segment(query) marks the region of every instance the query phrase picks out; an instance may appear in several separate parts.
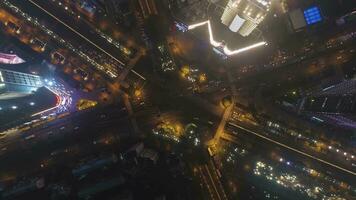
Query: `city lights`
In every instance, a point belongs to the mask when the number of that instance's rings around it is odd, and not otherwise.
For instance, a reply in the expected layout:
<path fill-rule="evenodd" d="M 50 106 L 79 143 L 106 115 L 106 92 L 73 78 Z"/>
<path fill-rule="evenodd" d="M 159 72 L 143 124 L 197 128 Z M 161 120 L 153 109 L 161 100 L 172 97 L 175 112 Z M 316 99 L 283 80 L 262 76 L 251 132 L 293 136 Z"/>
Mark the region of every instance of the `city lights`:
<path fill-rule="evenodd" d="M 346 200 L 355 198 L 356 154 L 354 146 L 356 91 L 356 45 L 356 31 L 351 28 L 356 19 L 356 11 L 349 13 L 352 5 L 345 1 L 320 1 L 307 4 L 301 1 L 245 0 L 197 0 L 193 1 L 173 0 L 140 0 L 136 2 L 112 0 L 62 0 L 36 1 L 0 0 L 0 164 L 0 199 L 22 198 L 27 199 L 88 199 L 93 198 L 102 199 L 114 197 L 146 199 L 197 199 L 226 200 L 231 199 Z M 325 8 L 332 7 L 332 15 Z"/>
<path fill-rule="evenodd" d="M 264 41 L 253 44 L 249 46 L 234 50 L 230 50 L 226 45 L 221 42 L 215 41 L 214 39 L 210 21 L 208 20 L 206 21 L 191 25 L 188 26 L 188 30 L 191 30 L 201 26 L 207 25 L 208 26 L 209 38 L 210 44 L 215 47 L 223 47 L 223 50 L 226 55 L 230 56 L 242 53 L 243 52 L 248 51 L 255 48 L 263 46 L 268 45 L 268 43 Z"/>

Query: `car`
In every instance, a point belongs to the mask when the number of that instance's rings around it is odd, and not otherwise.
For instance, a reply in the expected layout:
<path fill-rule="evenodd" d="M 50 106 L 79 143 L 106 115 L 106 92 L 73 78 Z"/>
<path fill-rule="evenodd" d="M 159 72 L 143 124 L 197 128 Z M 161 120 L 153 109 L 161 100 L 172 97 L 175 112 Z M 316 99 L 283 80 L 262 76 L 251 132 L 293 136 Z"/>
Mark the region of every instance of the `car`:
<path fill-rule="evenodd" d="M 55 60 L 56 62 L 60 64 L 64 64 L 65 60 L 65 58 L 62 54 L 58 52 L 55 52 L 51 54 L 51 58 Z"/>
<path fill-rule="evenodd" d="M 30 140 L 35 138 L 36 136 L 33 134 L 30 135 L 25 137 L 25 140 Z"/>
<path fill-rule="evenodd" d="M 38 47 L 40 49 L 42 50 L 40 51 L 44 51 L 47 44 L 41 40 L 37 38 L 34 38 L 30 40 L 30 43 L 36 47 Z"/>
<path fill-rule="evenodd" d="M 5 27 L 6 25 L 9 29 L 17 34 L 20 34 L 21 32 L 21 27 L 20 27 L 16 24 L 10 21 L 6 21 L 8 22 L 5 22 Z"/>
<path fill-rule="evenodd" d="M 84 79 L 82 80 L 86 80 L 84 81 L 88 80 L 88 73 L 83 70 L 83 69 L 79 67 L 79 68 L 74 69 L 74 73 L 78 74 Z"/>

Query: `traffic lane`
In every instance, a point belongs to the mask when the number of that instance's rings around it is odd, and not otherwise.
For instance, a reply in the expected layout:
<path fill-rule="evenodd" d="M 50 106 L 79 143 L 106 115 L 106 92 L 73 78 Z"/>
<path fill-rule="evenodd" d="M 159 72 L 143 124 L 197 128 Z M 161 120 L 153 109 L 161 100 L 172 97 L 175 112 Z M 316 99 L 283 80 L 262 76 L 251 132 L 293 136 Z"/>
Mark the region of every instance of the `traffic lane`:
<path fill-rule="evenodd" d="M 310 146 L 306 146 L 306 145 L 303 140 L 298 139 L 300 138 L 294 137 L 294 138 L 289 135 L 277 135 L 270 133 L 262 128 L 254 126 L 250 124 L 234 120 L 232 123 L 237 124 L 250 129 L 255 130 L 260 133 L 260 134 L 276 141 L 280 141 L 284 144 L 312 155 L 318 157 L 322 159 L 341 166 L 350 170 L 355 169 L 352 165 L 352 160 L 346 160 L 347 157 L 343 156 L 341 152 L 339 155 L 341 155 L 336 157 L 334 156 L 336 155 L 328 154 L 328 152 L 321 152 L 323 151 L 318 152 L 316 149 L 312 149 Z M 230 125 L 226 127 L 230 129 Z M 231 127 L 232 130 L 235 127 Z"/>
<path fill-rule="evenodd" d="M 30 17 L 26 17 L 29 19 L 23 19 L 27 24 L 27 20 L 32 20 L 31 23 L 33 26 L 35 23 L 35 27 L 36 27 L 46 32 L 41 32 L 43 33 L 47 32 L 48 36 L 52 36 L 52 39 L 66 47 L 72 49 L 72 52 L 83 59 L 87 61 L 87 63 L 91 65 L 92 67 L 101 68 L 105 68 L 111 71 L 113 73 L 109 73 L 107 71 L 103 70 L 96 70 L 101 72 L 101 74 L 105 74 L 111 77 L 114 76 L 111 74 L 116 74 L 118 70 L 117 71 L 117 66 L 119 66 L 119 64 L 115 64 L 115 66 L 111 65 L 103 65 L 99 64 L 92 59 L 87 55 L 81 51 L 76 48 L 72 47 L 75 46 L 71 44 L 67 41 L 63 39 L 56 34 L 52 33 L 53 32 L 46 27 L 44 27 L 41 23 L 41 27 L 38 26 L 40 26 L 38 22 L 35 18 Z M 23 16 L 27 16 L 27 14 L 22 12 L 22 11 L 17 9 L 17 7 L 13 6 L 10 2 L 6 2 L 9 7 L 8 8 L 15 12 L 17 12 Z M 117 62 L 110 59 L 107 57 L 104 59 L 113 62 Z M 103 59 L 99 59 L 99 60 L 103 61 L 103 63 L 107 63 L 106 61 L 104 62 Z M 32 35 L 33 34 L 29 34 L 31 39 Z M 99 55 L 104 56 L 104 53 Z M 96 60 L 98 60 L 97 56 L 96 56 Z M 47 41 L 49 40 L 44 40 Z"/>
<path fill-rule="evenodd" d="M 323 59 L 327 62 L 325 65 L 327 67 L 333 67 L 332 64 L 334 55 L 337 54 L 340 49 L 344 49 L 346 51 L 353 49 L 355 42 L 353 42 L 353 45 L 348 45 L 342 48 L 335 49 L 325 52 L 319 54 L 318 56 L 295 63 L 271 68 L 265 68 L 267 69 L 247 74 L 245 73 L 239 79 L 235 79 L 234 83 L 238 86 L 249 86 L 250 88 L 254 88 L 261 85 L 262 82 L 266 85 L 276 85 L 286 83 L 291 82 L 287 79 L 293 78 L 293 80 L 297 80 L 301 78 L 305 78 L 306 74 L 311 74 L 307 72 L 310 70 L 310 66 L 314 63 L 318 63 L 318 60 Z"/>
<path fill-rule="evenodd" d="M 275 169 L 275 172 L 292 174 L 298 177 L 299 181 L 303 181 L 308 185 L 314 183 L 321 186 L 326 190 L 333 191 L 335 190 L 329 188 L 342 188 L 343 195 L 345 197 L 352 192 L 353 183 L 351 178 L 350 181 L 351 187 L 341 178 L 333 176 L 330 171 L 322 171 L 316 168 L 312 164 L 305 161 L 298 160 L 288 153 L 283 151 L 278 147 L 260 145 L 249 138 L 239 137 L 232 147 L 246 150 L 244 155 L 235 155 L 237 163 L 235 163 L 233 168 L 228 167 L 222 169 L 226 172 L 222 174 L 228 173 L 234 177 L 235 173 L 239 173 L 235 176 L 244 175 L 248 182 L 254 179 L 251 183 L 254 185 L 267 190 L 277 185 L 271 184 L 270 180 L 266 179 L 261 184 L 261 180 L 256 180 L 255 172 L 250 167 L 256 165 L 258 161 L 267 163 Z M 290 195 L 291 190 L 289 190 L 282 192 L 281 188 L 276 187 L 273 191 L 273 193 L 277 192 L 281 199 L 289 199 L 288 194 Z M 297 192 L 298 197 L 294 197 L 293 199 L 305 199 L 301 193 Z M 320 174 L 315 175 L 315 173 L 312 174 L 309 170 L 313 170 L 315 172 L 320 172 Z M 241 181 L 241 177 L 236 179 Z M 232 148 L 231 151 L 235 151 Z M 229 146 L 231 145 L 224 143 Z M 246 173 L 248 171 L 251 173 Z"/>
<path fill-rule="evenodd" d="M 208 192 L 210 199 L 215 200 L 221 200 L 219 194 L 214 187 L 216 187 L 215 186 L 211 179 L 208 178 L 208 174 L 204 166 L 206 165 L 202 166 L 198 166 L 197 168 L 197 171 L 201 180 L 202 183 L 204 183 L 204 185 Z"/>
<path fill-rule="evenodd" d="M 79 41 L 90 44 L 94 48 L 99 51 L 103 51 L 103 50 L 108 52 L 123 64 L 126 64 L 124 57 L 117 48 L 95 33 L 88 24 L 86 24 L 80 20 L 74 20 L 72 17 L 65 13 L 60 9 L 56 9 L 51 3 L 43 1 L 32 1 L 39 5 L 43 8 L 61 21 L 65 23 L 66 25 L 63 24 L 38 7 L 30 1 L 15 0 L 11 0 L 14 4 L 32 16 L 34 16 L 43 21 L 47 22 L 46 24 L 52 25 L 51 28 L 56 30 L 60 33 L 64 33 L 67 37 L 65 38 L 75 38 L 75 41 Z M 72 30 L 74 30 L 81 34 L 84 38 L 80 36 L 76 33 Z"/>
<path fill-rule="evenodd" d="M 55 24 L 55 20 L 52 20 L 48 26 L 53 28 L 57 33 L 48 33 L 53 39 L 67 47 L 71 49 L 74 53 L 83 58 L 91 65 L 97 68 L 104 68 L 110 71 L 109 72 L 101 69 L 96 70 L 102 74 L 105 74 L 111 77 L 110 82 L 112 80 L 112 76 L 116 76 L 119 71 L 123 68 L 119 60 L 109 54 L 103 49 L 97 46 L 97 48 L 101 49 L 101 53 L 94 48 L 90 46 L 92 44 L 96 45 L 90 40 L 84 37 L 80 38 L 82 35 L 77 32 L 78 31 L 72 30 L 78 34 L 74 34 L 69 30 L 63 29 L 55 30 L 60 27 L 58 23 L 57 27 Z M 84 49 L 80 50 L 75 46 L 80 46 L 82 44 L 89 46 Z M 43 18 L 50 19 L 49 17 L 42 17 L 42 22 L 45 21 Z M 67 35 L 66 37 L 58 36 L 59 35 Z M 46 29 L 47 32 L 47 27 L 43 28 L 42 27 L 39 29 Z M 95 61 L 90 58 L 94 56 Z M 98 59 L 101 63 L 97 63 Z M 74 41 L 74 44 L 69 43 Z M 65 37 L 67 39 L 61 39 Z M 40 24 L 45 24 L 44 22 Z"/>
<path fill-rule="evenodd" d="M 281 155 L 292 160 L 299 161 L 306 164 L 307 166 L 311 166 L 317 170 L 341 180 L 345 180 L 345 181 L 353 184 L 354 176 L 342 170 L 339 170 L 334 167 L 330 166 L 311 158 L 307 157 L 289 149 L 280 146 L 268 141 L 264 140 L 257 136 L 250 133 L 245 130 L 236 127 L 236 132 L 239 133 L 232 136 L 239 139 L 235 143 L 244 144 L 250 144 L 250 151 L 251 151 L 258 155 L 271 158 L 271 152 L 277 152 Z"/>
<path fill-rule="evenodd" d="M 61 165 L 72 166 L 76 164 L 80 157 L 98 154 L 99 153 L 112 153 L 112 150 L 115 149 L 114 143 L 107 144 L 105 143 L 95 144 L 91 141 L 95 140 L 99 140 L 102 138 L 90 138 L 90 140 L 78 143 L 62 143 L 65 145 L 59 145 L 52 147 L 52 145 L 47 145 L 51 148 L 39 148 L 36 145 L 31 151 L 24 151 L 12 154 L 11 158 L 17 157 L 15 161 L 10 159 L 4 160 L 5 164 L 1 167 L 0 180 L 5 177 L 10 175 L 14 177 L 19 176 L 24 176 L 30 174 L 35 174 L 41 171 L 49 169 L 57 164 Z M 57 144 L 58 142 L 52 143 Z"/>
<path fill-rule="evenodd" d="M 65 117 L 31 129 L 25 132 L 21 133 L 22 132 L 9 136 L 0 140 L 0 149 L 4 149 L 0 152 L 0 156 L 5 154 L 17 148 L 15 144 L 22 140 L 26 140 L 26 138 L 33 140 L 40 138 L 47 138 L 56 136 L 68 131 L 77 132 L 81 129 L 86 127 L 89 125 L 93 125 L 98 123 L 102 126 L 122 120 L 125 120 L 128 116 L 126 111 L 123 106 L 102 108 L 99 110 L 93 110 L 85 112 L 77 112 Z"/>
<path fill-rule="evenodd" d="M 117 146 L 111 146 L 112 143 L 108 143 L 94 142 L 95 141 L 101 141 L 102 136 L 108 132 L 112 134 L 112 138 L 121 138 L 122 131 L 119 132 L 115 130 L 125 130 L 129 131 L 129 127 L 127 127 L 128 122 L 124 121 L 122 122 L 116 122 L 96 129 L 90 126 L 76 133 L 66 132 L 61 133 L 59 137 L 43 138 L 37 138 L 37 140 L 22 141 L 14 144 L 17 148 L 16 151 L 10 152 L 0 158 L 1 163 L 0 170 L 0 176 L 7 174 L 22 174 L 31 173 L 36 170 L 40 169 L 40 165 L 43 160 L 47 160 L 51 154 L 59 149 L 63 149 L 77 145 L 76 149 L 87 153 L 92 152 L 92 148 L 83 147 L 80 145 L 90 145 L 88 146 L 104 144 L 111 150 Z"/>
<path fill-rule="evenodd" d="M 132 64 L 137 62 L 137 57 L 138 59 L 141 57 L 138 52 L 142 52 L 144 50 L 140 47 L 134 48 L 129 49 L 134 52 L 131 56 L 125 55 L 119 47 L 117 47 L 106 39 L 100 36 L 100 33 L 94 32 L 97 28 L 92 26 L 91 24 L 86 21 L 78 20 L 74 19 L 74 21 L 77 22 L 75 25 L 71 25 L 73 18 L 67 13 L 60 9 L 53 9 L 53 6 L 47 2 L 43 2 L 43 5 L 31 0 L 27 1 L 31 3 L 36 7 L 42 11 L 46 14 L 50 16 L 62 25 L 86 41 L 111 58 L 121 64 L 116 67 L 124 68 L 133 73 L 141 79 L 145 80 L 145 77 L 140 74 L 132 69 L 134 64 Z M 124 43 L 122 40 L 120 44 Z M 61 17 L 59 18 L 56 14 Z M 84 30 L 84 32 L 80 31 Z M 130 65 L 132 66 L 125 66 Z M 117 52 L 117 54 L 114 53 Z"/>
<path fill-rule="evenodd" d="M 87 12 L 83 9 L 78 8 L 78 2 L 67 2 L 66 1 L 68 9 L 70 7 L 78 10 L 79 13 L 76 13 L 71 17 L 78 18 L 76 15 L 81 15 L 80 18 L 87 25 L 92 27 L 92 29 L 97 29 L 108 34 L 110 37 L 118 41 L 126 41 L 120 44 L 122 44 L 126 47 L 130 48 L 131 47 L 137 50 L 140 49 L 144 49 L 145 47 L 139 45 L 142 45 L 136 42 L 140 40 L 140 38 L 136 41 L 130 29 L 127 29 L 127 27 L 122 26 L 116 23 L 113 23 L 106 17 L 101 18 L 101 16 L 89 17 L 87 16 Z M 54 1 L 34 0 L 35 2 L 52 3 L 52 5 L 60 9 L 62 9 L 65 15 L 70 9 L 66 10 L 64 4 L 60 5 L 59 5 Z M 94 13 L 97 14 L 98 12 Z M 100 9 L 99 12 L 100 14 Z"/>
<path fill-rule="evenodd" d="M 220 195 L 221 199 L 227 200 L 227 198 L 224 187 L 223 186 L 219 175 L 218 174 L 217 169 L 214 164 L 212 159 L 210 159 L 208 163 L 208 164 L 205 165 L 205 169 L 206 169 L 211 179 L 215 184 L 218 192 L 219 192 L 219 197 Z"/>

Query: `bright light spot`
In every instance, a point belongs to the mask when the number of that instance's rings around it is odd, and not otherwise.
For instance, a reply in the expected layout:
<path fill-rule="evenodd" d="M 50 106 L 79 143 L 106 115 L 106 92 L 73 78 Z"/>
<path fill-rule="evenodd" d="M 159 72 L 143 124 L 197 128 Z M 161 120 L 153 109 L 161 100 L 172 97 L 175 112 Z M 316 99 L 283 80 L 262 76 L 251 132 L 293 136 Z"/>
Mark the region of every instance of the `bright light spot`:
<path fill-rule="evenodd" d="M 283 158 L 280 158 L 279 161 L 282 162 L 283 162 Z"/>
<path fill-rule="evenodd" d="M 290 165 L 290 162 L 288 160 L 287 165 Z"/>
<path fill-rule="evenodd" d="M 328 146 L 328 149 L 332 149 L 332 146 Z"/>
<path fill-rule="evenodd" d="M 34 106 L 36 104 L 33 102 L 28 103 L 32 106 Z"/>
<path fill-rule="evenodd" d="M 18 108 L 17 106 L 12 106 L 11 108 L 14 110 Z"/>
<path fill-rule="evenodd" d="M 336 148 L 336 152 L 339 152 L 341 150 L 337 149 Z"/>
<path fill-rule="evenodd" d="M 224 53 L 229 56 L 232 55 L 238 54 L 252 49 L 258 47 L 265 45 L 268 45 L 267 42 L 260 42 L 246 47 L 235 50 L 229 50 L 227 46 L 221 46 L 224 44 L 222 42 L 218 42 L 214 40 L 213 35 L 211 28 L 210 21 L 208 20 L 206 21 L 188 26 L 188 30 L 191 30 L 204 25 L 208 25 L 208 29 L 210 42 L 214 47 L 223 47 Z"/>
<path fill-rule="evenodd" d="M 348 154 L 345 152 L 342 154 L 345 156 Z"/>

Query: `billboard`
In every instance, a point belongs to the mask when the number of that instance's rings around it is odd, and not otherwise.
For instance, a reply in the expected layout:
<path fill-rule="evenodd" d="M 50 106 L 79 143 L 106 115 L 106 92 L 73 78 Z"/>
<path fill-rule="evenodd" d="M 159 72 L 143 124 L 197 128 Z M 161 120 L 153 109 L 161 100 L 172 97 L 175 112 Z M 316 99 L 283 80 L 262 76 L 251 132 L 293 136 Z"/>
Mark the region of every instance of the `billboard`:
<path fill-rule="evenodd" d="M 25 61 L 16 55 L 14 54 L 10 54 L 0 53 L 0 63 L 5 64 L 20 64 L 25 62 Z"/>
<path fill-rule="evenodd" d="M 304 11 L 304 16 L 305 20 L 308 25 L 314 24 L 319 22 L 322 21 L 322 18 L 320 10 L 317 6 L 313 6 L 313 7 L 308 8 L 305 10 Z"/>

